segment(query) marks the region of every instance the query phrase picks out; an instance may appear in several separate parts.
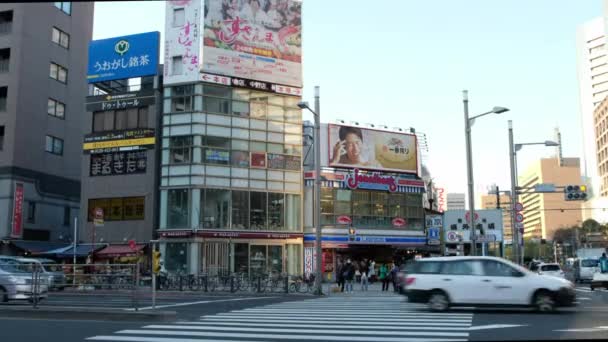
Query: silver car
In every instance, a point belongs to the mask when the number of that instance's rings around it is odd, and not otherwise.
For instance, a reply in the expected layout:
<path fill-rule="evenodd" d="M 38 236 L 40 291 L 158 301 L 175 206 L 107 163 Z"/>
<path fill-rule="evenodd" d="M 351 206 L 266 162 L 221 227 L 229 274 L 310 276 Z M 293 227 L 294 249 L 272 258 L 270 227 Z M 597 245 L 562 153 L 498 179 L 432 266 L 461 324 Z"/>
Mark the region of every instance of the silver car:
<path fill-rule="evenodd" d="M 10 300 L 26 300 L 33 301 L 34 297 L 34 291 L 37 295 L 38 299 L 47 298 L 48 288 L 44 279 L 36 285 L 33 285 L 33 278 L 32 274 L 21 270 L 16 263 L 2 263 L 0 266 L 0 302 L 6 302 Z"/>
<path fill-rule="evenodd" d="M 32 272 L 34 267 L 36 267 L 41 276 L 47 279 L 50 289 L 64 290 L 66 282 L 66 278 L 61 266 L 54 261 L 50 259 L 32 258 L 23 258 L 19 257 L 15 259 L 15 260 L 22 265 L 26 266 L 28 272 Z"/>

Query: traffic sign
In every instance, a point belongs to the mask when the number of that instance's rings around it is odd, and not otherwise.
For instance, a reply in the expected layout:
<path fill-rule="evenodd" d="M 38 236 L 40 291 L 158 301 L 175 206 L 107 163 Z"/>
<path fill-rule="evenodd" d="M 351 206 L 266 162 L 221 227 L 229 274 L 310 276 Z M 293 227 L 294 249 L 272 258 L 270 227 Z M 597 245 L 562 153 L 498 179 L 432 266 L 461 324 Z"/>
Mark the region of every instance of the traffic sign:
<path fill-rule="evenodd" d="M 467 223 L 468 222 L 470 221 L 470 211 L 467 211 L 465 215 L 465 219 Z M 479 217 L 478 213 L 476 212 L 475 211 L 474 217 L 474 221 L 478 221 Z"/>
<path fill-rule="evenodd" d="M 555 184 L 547 183 L 543 183 L 539 184 L 536 184 L 534 187 L 535 192 L 540 193 L 552 193 L 556 191 L 556 187 Z"/>
<path fill-rule="evenodd" d="M 521 213 L 517 213 L 515 217 L 515 221 L 518 223 L 519 223 L 523 222 L 524 218 L 522 214 Z"/>
<path fill-rule="evenodd" d="M 523 209 L 523 204 L 521 202 L 517 202 L 514 207 L 514 210 L 518 212 L 522 211 Z"/>

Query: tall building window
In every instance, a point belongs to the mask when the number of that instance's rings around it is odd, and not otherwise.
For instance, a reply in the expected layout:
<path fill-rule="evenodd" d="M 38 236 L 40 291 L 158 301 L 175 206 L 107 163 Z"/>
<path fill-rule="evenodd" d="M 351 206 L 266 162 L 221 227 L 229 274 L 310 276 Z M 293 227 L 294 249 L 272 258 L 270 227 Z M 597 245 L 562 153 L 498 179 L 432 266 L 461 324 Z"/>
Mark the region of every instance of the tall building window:
<path fill-rule="evenodd" d="M 70 224 L 71 213 L 70 212 L 70 208 L 69 206 L 65 206 L 64 208 L 63 223 L 64 226 L 69 226 Z"/>
<path fill-rule="evenodd" d="M 245 191 L 232 191 L 232 229 L 249 229 L 249 192 Z"/>
<path fill-rule="evenodd" d="M 8 10 L 10 11 L 6 11 L 0 12 L 0 34 L 6 34 L 11 32 L 12 30 L 13 14 L 13 10 Z"/>
<path fill-rule="evenodd" d="M 51 136 L 47 135 L 46 138 L 46 143 L 45 148 L 46 152 L 47 152 L 58 155 L 62 155 L 63 153 L 63 147 L 64 141 L 61 139 Z"/>
<path fill-rule="evenodd" d="M 70 2 L 54 2 L 54 6 L 63 12 L 68 15 L 71 15 L 71 7 L 72 3 Z"/>
<path fill-rule="evenodd" d="M 267 193 L 263 192 L 250 192 L 250 228 L 253 230 L 262 230 L 267 228 Z"/>
<path fill-rule="evenodd" d="M 168 211 L 167 219 L 168 227 L 173 228 L 185 228 L 188 226 L 189 218 L 189 193 L 188 189 L 169 189 L 168 192 L 168 201 L 167 205 Z"/>
<path fill-rule="evenodd" d="M 4 150 L 3 149 L 5 134 L 5 126 L 0 126 L 0 150 Z"/>
<path fill-rule="evenodd" d="M 187 163 L 191 162 L 192 146 L 192 136 L 179 136 L 175 137 L 170 137 L 170 163 L 173 164 Z"/>
<path fill-rule="evenodd" d="M 201 219 L 204 228 L 229 228 L 230 210 L 230 205 L 231 195 L 230 190 L 212 189 L 207 189 L 201 192 L 201 196 L 205 196 L 202 200 L 202 212 Z"/>
<path fill-rule="evenodd" d="M 7 105 L 7 95 L 8 87 L 4 86 L 5 87 L 0 87 L 0 111 L 6 111 Z"/>
<path fill-rule="evenodd" d="M 48 101 L 48 106 L 47 111 L 48 115 L 49 115 L 62 119 L 64 119 L 65 111 L 65 104 L 62 103 L 51 98 L 49 98 Z"/>
<path fill-rule="evenodd" d="M 173 27 L 180 27 L 184 26 L 185 22 L 185 9 L 181 8 L 175 8 L 173 12 Z"/>
<path fill-rule="evenodd" d="M 111 111 L 101 111 L 93 113 L 93 132 L 99 132 L 130 129 L 139 128 L 147 128 L 148 122 L 148 107 L 141 107 L 137 108 L 134 108 Z"/>
<path fill-rule="evenodd" d="M 172 75 L 182 75 L 183 73 L 183 68 L 182 56 L 174 56 L 172 59 Z"/>
<path fill-rule="evenodd" d="M 69 48 L 69 42 L 70 38 L 69 34 L 68 34 L 61 30 L 53 26 L 52 31 L 52 42 L 53 42 L 67 49 Z"/>
<path fill-rule="evenodd" d="M 50 77 L 58 81 L 63 83 L 67 83 L 67 74 L 68 70 L 62 66 L 51 62 L 50 65 Z"/>
<path fill-rule="evenodd" d="M 27 218 L 27 222 L 31 223 L 35 223 L 36 213 L 36 203 L 32 201 L 29 201 L 28 203 Z"/>
<path fill-rule="evenodd" d="M 4 73 L 9 72 L 10 56 L 10 48 L 3 48 L 5 49 L 0 49 L 0 73 Z"/>

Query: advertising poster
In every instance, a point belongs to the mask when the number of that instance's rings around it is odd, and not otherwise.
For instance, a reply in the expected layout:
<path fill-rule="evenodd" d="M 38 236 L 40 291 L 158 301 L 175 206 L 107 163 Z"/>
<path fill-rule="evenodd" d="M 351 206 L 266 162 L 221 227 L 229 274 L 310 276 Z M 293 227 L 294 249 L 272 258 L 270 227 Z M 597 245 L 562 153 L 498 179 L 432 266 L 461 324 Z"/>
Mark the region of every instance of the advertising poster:
<path fill-rule="evenodd" d="M 201 49 L 200 45 L 201 27 L 201 0 L 174 0 L 166 2 L 164 59 L 163 68 L 164 79 L 163 81 L 165 85 L 170 85 L 189 82 L 195 82 L 200 78 Z"/>
<path fill-rule="evenodd" d="M 13 220 L 12 224 L 11 237 L 16 238 L 21 238 L 23 235 L 23 226 L 22 224 L 23 210 L 24 192 L 23 183 L 16 183 L 14 194 L 13 211 Z"/>
<path fill-rule="evenodd" d="M 145 33 L 91 41 L 89 45 L 89 55 L 87 77 L 89 83 L 156 75 L 159 61 L 160 32 L 150 32 Z"/>
<path fill-rule="evenodd" d="M 244 78 L 302 88 L 302 40 L 301 1 L 291 0 L 205 0 L 203 63 L 201 71 L 217 74 Z"/>
<path fill-rule="evenodd" d="M 417 157 L 417 141 L 415 135 L 395 132 L 391 132 L 362 128 L 360 127 L 328 124 L 329 134 L 329 165 L 335 167 L 343 167 L 396 172 L 412 173 L 417 174 L 418 170 Z"/>

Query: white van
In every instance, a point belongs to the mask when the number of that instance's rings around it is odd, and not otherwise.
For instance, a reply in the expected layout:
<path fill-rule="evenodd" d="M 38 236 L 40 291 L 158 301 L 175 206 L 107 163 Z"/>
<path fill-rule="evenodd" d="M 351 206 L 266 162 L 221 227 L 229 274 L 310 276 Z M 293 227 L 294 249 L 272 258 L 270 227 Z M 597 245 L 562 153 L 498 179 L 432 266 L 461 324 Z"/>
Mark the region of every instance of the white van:
<path fill-rule="evenodd" d="M 594 273 L 598 270 L 599 264 L 599 259 L 595 258 L 582 258 L 580 259 L 576 259 L 574 263 L 574 279 L 576 283 L 587 281 L 592 281 Z"/>

